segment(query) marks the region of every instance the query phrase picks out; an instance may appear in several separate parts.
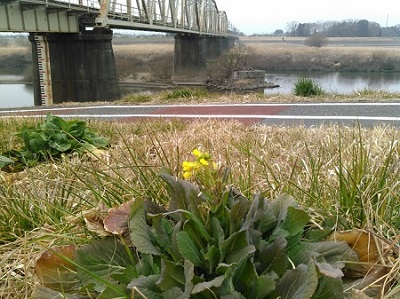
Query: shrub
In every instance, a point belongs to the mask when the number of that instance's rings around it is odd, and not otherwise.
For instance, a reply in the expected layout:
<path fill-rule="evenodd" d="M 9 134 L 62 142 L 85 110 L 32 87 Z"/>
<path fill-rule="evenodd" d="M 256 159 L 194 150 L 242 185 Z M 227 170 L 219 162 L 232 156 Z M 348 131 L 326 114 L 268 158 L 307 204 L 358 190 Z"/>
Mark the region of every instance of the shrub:
<path fill-rule="evenodd" d="M 323 34 L 317 33 L 315 34 L 310 36 L 306 38 L 304 43 L 305 43 L 306 46 L 314 47 L 318 47 L 319 48 L 325 46 L 327 43 L 327 37 Z"/>
<path fill-rule="evenodd" d="M 303 96 L 307 97 L 320 95 L 323 94 L 321 87 L 312 80 L 308 78 L 301 78 L 295 83 L 295 87 L 294 94 L 297 96 Z"/>

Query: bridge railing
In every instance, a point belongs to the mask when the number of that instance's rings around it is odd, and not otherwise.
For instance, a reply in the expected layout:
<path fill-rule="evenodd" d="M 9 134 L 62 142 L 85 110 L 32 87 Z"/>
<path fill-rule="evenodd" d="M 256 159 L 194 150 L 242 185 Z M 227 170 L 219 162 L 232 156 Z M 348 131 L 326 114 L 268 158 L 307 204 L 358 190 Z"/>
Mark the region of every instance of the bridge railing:
<path fill-rule="evenodd" d="M 154 25 L 158 25 L 172 28 L 176 28 L 197 31 L 199 31 L 199 27 L 196 23 L 192 22 L 183 22 L 180 20 L 176 20 L 170 15 L 165 15 L 161 13 L 157 12 L 152 12 L 151 16 L 148 15 L 148 11 L 142 8 L 133 7 L 129 7 L 123 3 L 114 2 L 110 4 L 110 10 L 107 16 L 115 19 L 120 18 L 118 19 L 125 20 L 131 22 L 136 22 L 149 24 Z"/>
<path fill-rule="evenodd" d="M 77 10 L 75 9 L 81 10 L 94 11 L 98 11 L 100 7 L 99 2 L 95 0 L 45 0 L 40 2 L 44 3 L 47 6 L 53 6 L 58 4 L 60 6 L 69 8 L 71 10 Z M 21 2 L 27 2 L 36 3 L 39 1 L 33 0 L 24 0 Z"/>
<path fill-rule="evenodd" d="M 139 28 L 146 30 L 164 31 L 164 28 L 171 32 L 196 32 L 200 34 L 233 35 L 238 31 L 230 24 L 224 11 L 219 11 L 214 0 L 145 0 L 141 1 L 121 0 L 19 0 L 22 2 L 40 5 L 45 5 L 49 7 L 58 7 L 67 8 L 73 11 L 85 11 L 96 14 L 97 18 L 93 26 L 107 26 L 117 28 L 129 28 L 136 29 L 135 24 L 139 23 L 150 25 L 147 29 L 143 26 Z"/>
<path fill-rule="evenodd" d="M 225 13 L 218 10 L 215 0 L 145 0 L 141 1 L 119 0 L 104 1 L 101 9 L 101 13 L 97 19 L 98 25 L 103 26 L 116 24 L 110 19 L 117 19 L 129 22 L 136 22 L 164 27 L 172 29 L 191 31 L 197 32 L 201 34 L 216 34 L 216 35 L 228 33 L 229 28 L 227 17 Z"/>

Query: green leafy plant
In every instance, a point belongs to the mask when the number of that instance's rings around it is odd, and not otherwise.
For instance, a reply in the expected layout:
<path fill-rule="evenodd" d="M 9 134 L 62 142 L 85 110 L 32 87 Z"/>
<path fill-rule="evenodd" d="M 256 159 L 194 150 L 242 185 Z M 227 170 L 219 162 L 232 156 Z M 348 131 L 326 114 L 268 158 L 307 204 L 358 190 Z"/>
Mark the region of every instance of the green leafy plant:
<path fill-rule="evenodd" d="M 307 78 L 300 78 L 295 84 L 294 94 L 297 96 L 303 96 L 307 97 L 321 95 L 323 94 L 322 88 L 311 79 Z"/>
<path fill-rule="evenodd" d="M 161 177 L 168 185 L 170 192 L 168 208 L 148 200 L 138 198 L 132 202 L 127 212 L 119 211 L 104 221 L 104 228 L 116 236 L 96 241 L 77 249 L 73 257 L 64 257 L 65 262 L 60 266 L 51 263 L 36 269 L 40 274 L 42 285 L 35 289 L 32 298 L 51 298 L 57 294 L 71 293 L 72 298 L 78 298 L 80 292 L 99 298 L 185 298 L 344 298 L 342 277 L 345 264 L 357 260 L 356 255 L 345 242 L 318 240 L 311 241 L 306 238 L 306 231 L 310 217 L 289 195 L 282 195 L 273 201 L 256 194 L 251 201 L 233 188 L 228 188 L 217 197 L 201 192 L 198 186 L 162 172 Z M 54 256 L 60 256 L 59 251 L 54 251 Z M 50 273 L 58 273 L 58 277 Z"/>
<path fill-rule="evenodd" d="M 109 144 L 108 139 L 97 135 L 89 129 L 84 121 L 76 120 L 72 120 L 66 121 L 60 117 L 48 114 L 44 122 L 34 127 L 25 127 L 16 135 L 22 138 L 24 146 L 19 150 L 11 150 L 0 155 L 0 169 L 8 171 L 18 171 L 25 167 L 33 166 L 40 162 L 55 159 L 60 159 L 62 155 L 69 154 L 73 152 L 82 153 L 88 151 L 93 151 L 99 148 L 106 148 Z"/>

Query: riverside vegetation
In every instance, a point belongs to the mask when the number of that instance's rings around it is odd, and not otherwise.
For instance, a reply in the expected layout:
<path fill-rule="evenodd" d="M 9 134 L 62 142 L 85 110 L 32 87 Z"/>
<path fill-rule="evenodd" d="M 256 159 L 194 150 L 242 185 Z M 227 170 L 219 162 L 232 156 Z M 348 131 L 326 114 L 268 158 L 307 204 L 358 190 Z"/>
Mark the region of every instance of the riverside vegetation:
<path fill-rule="evenodd" d="M 399 130 L 382 125 L 374 128 L 325 126 L 309 128 L 291 127 L 246 126 L 234 121 L 188 121 L 170 120 L 166 121 L 145 121 L 127 124 L 92 121 L 86 127 L 110 140 L 110 147 L 102 150 L 92 148 L 84 155 L 72 152 L 53 158 L 50 154 L 40 163 L 17 172 L 1 172 L 0 203 L 0 297 L 5 298 L 189 298 L 212 298 L 228 296 L 236 298 L 366 298 L 396 298 L 400 295 L 399 274 L 399 218 L 400 171 Z M 37 133 L 46 121 L 55 122 L 49 115 L 47 120 L 19 119 L 0 119 L 1 153 L 24 147 L 24 141 L 9 131 L 12 127 L 17 133 L 31 128 Z"/>

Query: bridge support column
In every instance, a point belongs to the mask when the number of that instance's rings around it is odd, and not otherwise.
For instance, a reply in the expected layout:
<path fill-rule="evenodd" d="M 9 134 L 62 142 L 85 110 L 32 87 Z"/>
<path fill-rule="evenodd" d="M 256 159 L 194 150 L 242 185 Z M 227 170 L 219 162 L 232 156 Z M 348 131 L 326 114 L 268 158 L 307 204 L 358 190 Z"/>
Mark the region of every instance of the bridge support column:
<path fill-rule="evenodd" d="M 207 79 L 207 61 L 213 59 L 220 57 L 223 53 L 233 47 L 235 43 L 235 39 L 226 37 L 217 37 L 200 35 L 182 34 L 177 34 L 175 37 L 174 62 L 174 66 L 172 80 L 175 83 L 204 83 Z"/>
<path fill-rule="evenodd" d="M 32 44 L 33 66 L 34 64 L 34 101 L 35 105 L 48 105 L 66 102 L 111 101 L 119 98 L 120 94 L 113 51 L 111 42 L 112 38 L 112 31 L 100 28 L 96 28 L 92 31 L 86 31 L 76 34 L 59 34 L 55 33 L 35 34 L 31 33 L 29 38 Z"/>

